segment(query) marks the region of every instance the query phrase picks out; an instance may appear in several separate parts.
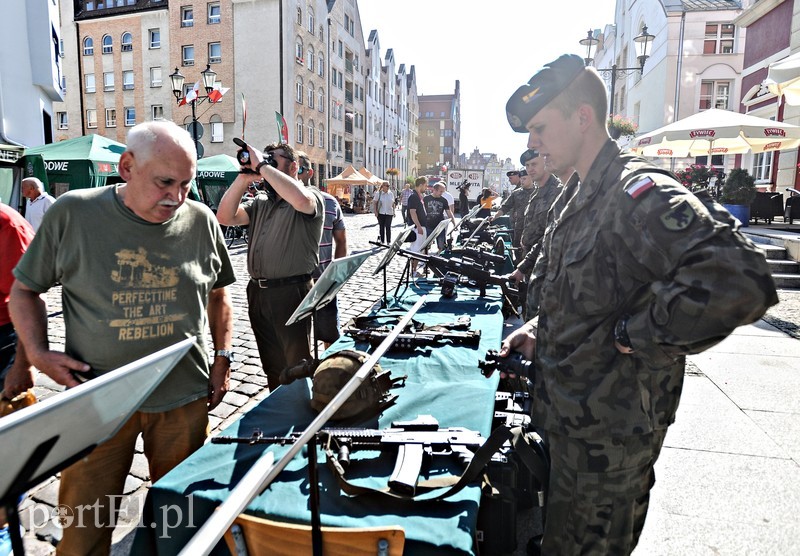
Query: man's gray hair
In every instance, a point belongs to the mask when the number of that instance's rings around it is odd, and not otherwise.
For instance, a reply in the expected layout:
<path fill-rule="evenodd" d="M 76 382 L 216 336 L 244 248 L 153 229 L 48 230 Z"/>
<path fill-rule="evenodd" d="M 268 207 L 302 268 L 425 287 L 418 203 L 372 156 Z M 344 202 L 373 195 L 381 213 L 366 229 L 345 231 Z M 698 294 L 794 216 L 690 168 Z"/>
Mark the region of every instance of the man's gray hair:
<path fill-rule="evenodd" d="M 196 159 L 196 148 L 193 140 L 188 131 L 170 121 L 148 121 L 135 126 L 129 131 L 127 139 L 127 149 L 140 158 L 148 159 L 153 155 L 158 139 L 171 140 Z"/>

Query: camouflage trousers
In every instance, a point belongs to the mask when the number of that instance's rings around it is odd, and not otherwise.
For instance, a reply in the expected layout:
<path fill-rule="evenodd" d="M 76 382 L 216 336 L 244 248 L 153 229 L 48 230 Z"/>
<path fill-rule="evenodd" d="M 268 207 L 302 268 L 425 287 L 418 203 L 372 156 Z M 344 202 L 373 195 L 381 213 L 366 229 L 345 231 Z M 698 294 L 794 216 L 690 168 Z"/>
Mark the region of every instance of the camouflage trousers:
<path fill-rule="evenodd" d="M 570 438 L 559 434 L 548 433 L 546 440 L 550 454 L 551 466 L 542 549 L 542 555 L 576 556 L 581 555 L 628 555 L 635 548 L 644 525 L 649 501 L 649 493 L 655 481 L 653 468 L 662 447 L 666 429 L 639 436 L 591 440 Z"/>

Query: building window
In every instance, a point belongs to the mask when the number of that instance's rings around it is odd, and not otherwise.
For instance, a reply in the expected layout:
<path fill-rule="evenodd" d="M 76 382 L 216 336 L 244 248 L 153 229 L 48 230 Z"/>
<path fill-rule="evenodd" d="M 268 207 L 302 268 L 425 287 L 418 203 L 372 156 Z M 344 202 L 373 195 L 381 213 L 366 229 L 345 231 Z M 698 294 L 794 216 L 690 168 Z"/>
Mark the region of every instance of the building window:
<path fill-rule="evenodd" d="M 125 52 L 129 52 L 133 50 L 133 43 L 132 34 L 128 32 L 122 34 L 121 41 L 121 51 Z"/>
<path fill-rule="evenodd" d="M 151 115 L 153 120 L 163 120 L 164 118 L 163 109 L 163 105 L 151 105 Z"/>
<path fill-rule="evenodd" d="M 338 54 L 341 59 L 343 56 L 343 42 L 340 40 L 338 40 Z"/>
<path fill-rule="evenodd" d="M 317 72 L 320 77 L 324 77 L 324 56 L 321 52 L 318 56 L 317 68 Z"/>
<path fill-rule="evenodd" d="M 102 54 L 108 54 L 112 53 L 113 49 L 113 41 L 110 35 L 105 35 L 102 39 Z"/>
<path fill-rule="evenodd" d="M 732 54 L 734 51 L 734 45 L 735 25 L 730 23 L 721 24 L 713 23 L 706 23 L 705 28 L 705 36 L 703 54 Z"/>
<path fill-rule="evenodd" d="M 325 137 L 324 126 L 322 125 L 321 124 L 318 130 L 318 145 L 320 148 L 324 148 L 325 144 Z"/>
<path fill-rule="evenodd" d="M 314 35 L 315 21 L 313 9 L 309 8 L 308 13 L 308 32 Z"/>
<path fill-rule="evenodd" d="M 211 140 L 212 143 L 218 143 L 223 142 L 224 137 L 223 132 L 223 124 L 222 120 L 220 116 L 215 114 L 211 116 L 210 120 Z"/>
<path fill-rule="evenodd" d="M 106 119 L 106 127 L 116 127 L 116 109 L 105 109 Z"/>
<path fill-rule="evenodd" d="M 296 47 L 295 51 L 296 57 L 296 62 L 300 64 L 304 64 L 303 55 L 303 51 L 304 53 L 302 39 L 298 37 L 296 41 Z"/>
<path fill-rule="evenodd" d="M 68 116 L 67 112 L 56 112 L 58 129 L 65 130 L 63 129 L 68 129 Z"/>
<path fill-rule="evenodd" d="M 731 85 L 731 81 L 702 81 L 701 84 L 699 109 L 702 110 L 713 108 L 724 109 L 729 109 L 729 101 Z"/>
<path fill-rule="evenodd" d="M 315 94 L 316 92 L 313 83 L 310 83 L 308 87 L 307 94 L 307 102 L 309 107 L 313 109 L 314 107 Z"/>
<path fill-rule="evenodd" d="M 123 82 L 123 90 L 134 90 L 134 75 L 133 71 L 127 70 L 122 72 Z"/>
<path fill-rule="evenodd" d="M 302 144 L 303 142 L 303 122 L 302 118 L 298 118 L 297 121 L 297 135 L 296 142 Z"/>
<path fill-rule="evenodd" d="M 189 6 L 185 6 L 181 8 L 181 27 L 193 27 L 194 24 L 193 7 Z"/>
<path fill-rule="evenodd" d="M 307 63 L 307 67 L 312 73 L 314 70 L 314 51 L 313 47 L 309 47 L 308 49 L 306 63 Z"/>
<path fill-rule="evenodd" d="M 154 88 L 162 86 L 162 71 L 161 67 L 150 67 L 150 86 Z"/>
<path fill-rule="evenodd" d="M 86 122 L 87 128 L 97 128 L 97 113 L 96 109 L 86 109 Z"/>
<path fill-rule="evenodd" d="M 114 72 L 104 72 L 103 77 L 104 91 L 114 91 Z"/>
<path fill-rule="evenodd" d="M 149 49 L 158 49 L 161 47 L 160 34 L 160 29 L 149 29 Z"/>
<path fill-rule="evenodd" d="M 135 126 L 136 120 L 135 107 L 124 107 L 125 121 L 125 127 Z"/>
<path fill-rule="evenodd" d="M 93 39 L 90 37 L 85 37 L 83 41 L 83 56 L 89 56 L 93 55 Z"/>
<path fill-rule="evenodd" d="M 324 41 L 324 29 L 322 25 L 320 25 L 319 28 L 319 39 L 322 41 Z"/>
<path fill-rule="evenodd" d="M 320 112 L 324 112 L 324 104 L 325 106 L 324 97 L 324 90 L 320 87 L 318 91 L 317 103 L 317 107 L 319 111 Z"/>
<path fill-rule="evenodd" d="M 209 63 L 220 63 L 222 58 L 221 53 L 221 43 L 216 42 L 214 43 L 209 43 L 208 48 L 208 57 Z"/>
<path fill-rule="evenodd" d="M 753 176 L 757 183 L 769 183 L 771 179 L 774 150 L 766 152 L 754 154 L 753 165 L 751 175 Z"/>
<path fill-rule="evenodd" d="M 91 73 L 87 73 L 89 74 L 85 74 L 85 93 L 93 93 L 96 91 L 95 78 L 95 74 Z"/>
<path fill-rule="evenodd" d="M 298 79 L 296 82 L 296 102 L 300 103 L 301 105 L 303 102 L 303 83 L 302 79 Z"/>
<path fill-rule="evenodd" d="M 182 48 L 182 66 L 194 66 L 194 45 L 183 45 Z"/>
<path fill-rule="evenodd" d="M 296 22 L 297 24 L 302 26 L 303 22 L 302 11 L 302 9 L 299 5 L 297 8 L 297 13 Z"/>
<path fill-rule="evenodd" d="M 220 4 L 219 2 L 208 3 L 208 17 L 207 24 L 219 24 L 221 19 L 221 15 Z"/>
<path fill-rule="evenodd" d="M 307 142 L 309 146 L 313 146 L 314 144 L 315 127 L 314 122 L 313 120 L 310 120 L 308 125 L 308 129 Z"/>

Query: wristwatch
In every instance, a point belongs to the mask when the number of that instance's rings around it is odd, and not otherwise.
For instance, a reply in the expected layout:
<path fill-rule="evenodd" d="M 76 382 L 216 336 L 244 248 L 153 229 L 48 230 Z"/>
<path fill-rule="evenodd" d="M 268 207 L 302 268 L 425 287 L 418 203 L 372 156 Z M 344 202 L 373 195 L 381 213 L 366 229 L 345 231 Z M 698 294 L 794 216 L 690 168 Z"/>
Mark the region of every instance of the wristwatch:
<path fill-rule="evenodd" d="M 627 330 L 627 325 L 630 315 L 625 314 L 617 322 L 614 329 L 614 339 L 619 345 L 632 351 L 633 349 Z"/>
<path fill-rule="evenodd" d="M 270 163 L 268 159 L 264 159 L 256 165 L 255 172 L 260 175 L 260 171 L 262 167 L 266 165 L 270 165 Z"/>
<path fill-rule="evenodd" d="M 235 358 L 233 352 L 230 350 L 224 349 L 220 349 L 215 351 L 215 356 L 218 357 L 223 357 L 229 360 L 230 363 L 234 362 Z"/>

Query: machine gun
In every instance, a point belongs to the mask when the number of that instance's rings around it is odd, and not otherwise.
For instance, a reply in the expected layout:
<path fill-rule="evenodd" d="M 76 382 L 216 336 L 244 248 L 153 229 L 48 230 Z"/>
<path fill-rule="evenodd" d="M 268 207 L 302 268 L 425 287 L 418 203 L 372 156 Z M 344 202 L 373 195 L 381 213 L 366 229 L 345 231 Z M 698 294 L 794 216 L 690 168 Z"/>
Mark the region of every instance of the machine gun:
<path fill-rule="evenodd" d="M 343 480 L 344 470 L 350 463 L 350 452 L 356 449 L 370 449 L 385 450 L 397 448 L 397 457 L 394 469 L 388 483 L 389 489 L 400 495 L 410 497 L 415 496 L 424 459 L 434 456 L 456 456 L 462 465 L 467 466 L 472 459 L 474 452 L 483 445 L 485 440 L 478 432 L 459 427 L 440 428 L 437 420 L 429 415 L 422 415 L 411 421 L 393 422 L 391 428 L 383 429 L 339 428 L 322 428 L 315 436 L 325 446 L 328 462 Z M 291 445 L 298 439 L 301 434 L 293 433 L 284 437 L 263 436 L 259 429 L 255 429 L 251 437 L 213 437 L 211 443 L 226 444 L 234 443 Z"/>
<path fill-rule="evenodd" d="M 458 331 L 438 331 L 424 330 L 399 334 L 388 351 L 412 351 L 417 347 L 430 347 L 440 345 L 446 342 L 471 346 L 477 346 L 480 341 L 481 334 L 480 330 Z M 389 330 L 345 328 L 344 333 L 361 342 L 368 342 L 374 347 L 380 344 L 389 334 Z"/>
<path fill-rule="evenodd" d="M 479 288 L 481 297 L 486 295 L 486 289 L 489 284 L 499 285 L 507 298 L 516 299 L 518 295 L 518 290 L 510 286 L 509 281 L 507 277 L 495 274 L 488 270 L 484 266 L 469 260 L 457 258 L 447 258 L 434 255 L 427 256 L 411 253 L 411 255 L 426 263 L 428 267 L 444 276 L 444 281 L 442 291 L 443 297 L 455 297 L 455 286 L 464 282 L 461 278 L 467 278 L 466 284 Z"/>

